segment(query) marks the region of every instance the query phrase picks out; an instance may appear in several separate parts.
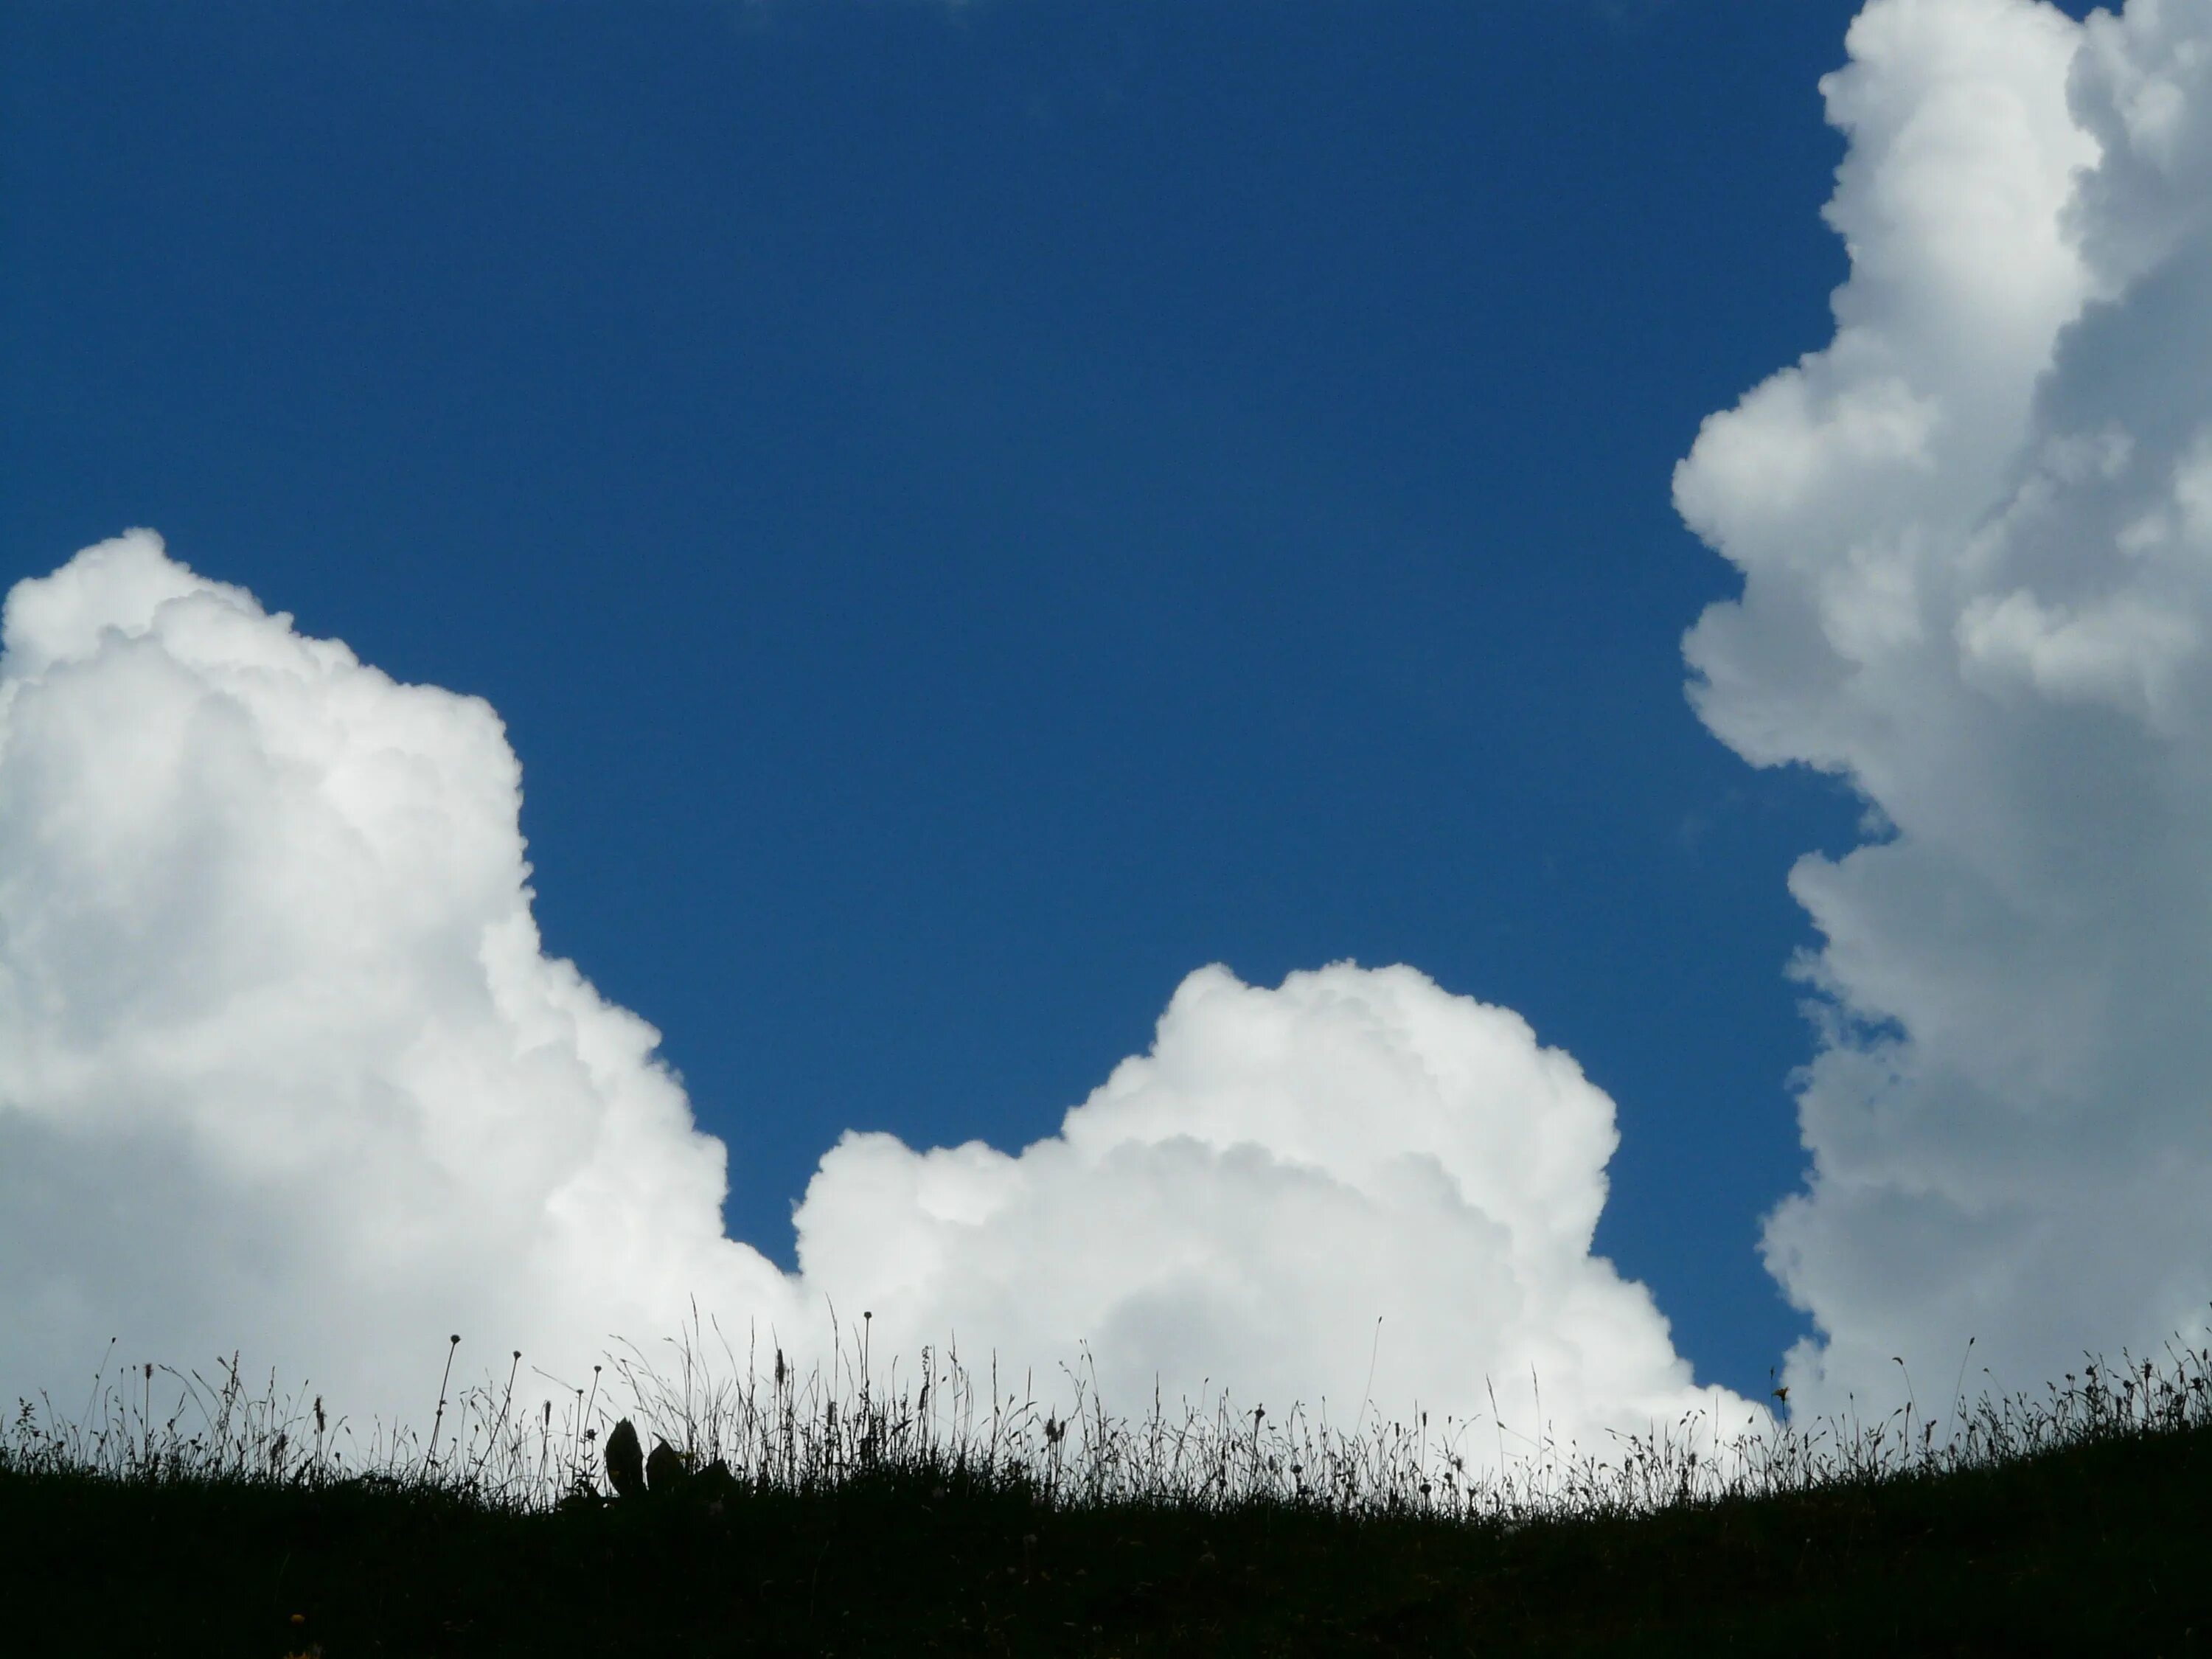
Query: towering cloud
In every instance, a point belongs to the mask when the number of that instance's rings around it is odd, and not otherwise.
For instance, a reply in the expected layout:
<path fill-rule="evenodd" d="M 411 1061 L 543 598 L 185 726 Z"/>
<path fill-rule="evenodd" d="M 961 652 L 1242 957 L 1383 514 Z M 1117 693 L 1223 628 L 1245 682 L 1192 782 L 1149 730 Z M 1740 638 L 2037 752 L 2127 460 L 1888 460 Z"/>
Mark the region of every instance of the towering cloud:
<path fill-rule="evenodd" d="M 1767 1218 L 1766 1262 L 1819 1329 L 1787 1362 L 1795 1414 L 1902 1398 L 1901 1357 L 1924 1405 L 1948 1394 L 1973 1337 L 1973 1384 L 2037 1391 L 2090 1349 L 2156 1353 L 2166 1338 L 2203 1333 L 2212 1265 L 2212 692 L 2204 652 L 2212 592 L 2212 4 L 2147 0 L 2081 25 L 2028 0 L 1875 0 L 1849 33 L 1850 64 L 1822 84 L 1850 147 L 1827 216 L 1850 250 L 1834 341 L 1709 421 L 1676 477 L 1676 502 L 1690 525 L 1744 572 L 1742 599 L 1711 608 L 1686 640 L 1696 708 L 1712 731 L 1754 764 L 1805 763 L 1849 779 L 1869 801 L 1867 842 L 1839 860 L 1807 856 L 1790 879 L 1825 942 L 1796 968 L 1813 994 L 1820 1046 L 1798 1096 L 1809 1182 Z"/>
<path fill-rule="evenodd" d="M 971 1376 L 1034 1376 L 1038 1406 L 1073 1404 L 1077 1375 L 1123 1420 L 1181 1407 L 1329 1406 L 1333 1426 L 1352 1428 L 1373 1358 L 1373 1407 L 1400 1421 L 1487 1419 L 1492 1378 L 1510 1431 L 1537 1435 L 1532 1370 L 1551 1435 L 1604 1455 L 1607 1427 L 1640 1434 L 1697 1411 L 1724 1437 L 1765 1420 L 1758 1408 L 1693 1383 L 1647 1292 L 1589 1254 L 1615 1134 L 1612 1103 L 1514 1014 L 1445 993 L 1411 969 L 1323 968 L 1269 991 L 1205 968 L 1175 993 L 1151 1054 L 1127 1060 L 1052 1134 L 1012 1156 L 977 1143 L 917 1153 L 886 1134 L 848 1134 L 825 1154 L 796 1216 L 800 1273 L 791 1278 L 719 1228 L 726 1156 L 654 1053 L 659 1035 L 540 950 L 519 825 L 520 767 L 485 702 L 391 680 L 336 642 L 307 639 L 242 591 L 193 575 L 143 531 L 94 548 L 8 595 L 0 669 L 0 1387 L 73 1413 L 112 1334 L 124 1359 L 199 1368 L 239 1347 L 250 1375 L 319 1389 L 336 1412 L 427 1430 L 449 1332 L 501 1362 L 464 1378 L 504 1377 L 507 1350 L 568 1383 L 627 1339 L 653 1357 L 697 1315 L 718 1322 L 744 1364 L 749 1328 L 832 1384 L 830 1304 L 848 1328 L 866 1310 L 873 1362 L 957 1340 Z M 1460 1450 L 1479 1469 L 1500 1444 L 1486 1423 Z M 518 1403 L 569 1397 L 526 1369 Z"/>
<path fill-rule="evenodd" d="M 463 1331 L 488 1352 L 515 1347 L 572 1376 L 620 1331 L 644 1342 L 674 1333 L 689 1289 L 708 1286 L 796 1328 L 797 1302 L 770 1263 L 719 1235 L 725 1151 L 694 1131 L 683 1091 L 651 1055 L 659 1035 L 539 951 L 518 825 L 520 770 L 494 712 L 480 701 L 394 683 L 336 643 L 303 638 L 240 590 L 198 579 L 143 532 L 97 547 L 8 596 L 0 668 L 0 1237 L 11 1269 L 0 1292 L 0 1368 L 13 1395 L 66 1382 L 71 1408 L 112 1334 L 122 1356 L 202 1368 L 234 1349 L 323 1387 L 334 1404 L 427 1426 L 446 1334 Z"/>

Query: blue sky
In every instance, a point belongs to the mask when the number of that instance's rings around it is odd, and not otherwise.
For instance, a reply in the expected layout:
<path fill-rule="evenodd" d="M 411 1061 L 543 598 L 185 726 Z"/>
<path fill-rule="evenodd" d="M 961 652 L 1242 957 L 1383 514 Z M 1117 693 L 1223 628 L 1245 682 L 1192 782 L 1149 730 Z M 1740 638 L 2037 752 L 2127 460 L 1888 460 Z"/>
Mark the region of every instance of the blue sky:
<path fill-rule="evenodd" d="M 1705 418 L 1830 338 L 1846 249 L 1820 214 L 1845 150 L 1816 83 L 1842 63 L 1850 4 L 1676 0 L 1655 4 L 982 0 L 969 4 L 52 4 L 0 11 L 0 586 L 41 575 L 128 526 L 393 676 L 488 699 L 522 764 L 522 821 L 545 949 L 659 1029 L 701 1126 L 729 1143 L 728 1230 L 791 1268 L 791 1206 L 842 1129 L 1018 1152 L 1146 1044 L 1182 976 L 1217 961 L 1254 986 L 1339 960 L 1414 965 L 1448 991 L 1516 1010 L 1614 1100 L 1621 1139 L 1595 1249 L 1650 1289 L 1698 1376 L 1760 1399 L 1785 1348 L 1811 1330 L 1759 1258 L 1759 1223 L 1806 1169 L 1790 1078 L 1816 1050 L 1784 965 L 1820 936 L 1784 881 L 1800 855 L 1856 845 L 1862 802 L 1802 764 L 1753 769 L 1686 701 L 1683 634 L 1743 578 L 1684 525 L 1669 492 Z"/>

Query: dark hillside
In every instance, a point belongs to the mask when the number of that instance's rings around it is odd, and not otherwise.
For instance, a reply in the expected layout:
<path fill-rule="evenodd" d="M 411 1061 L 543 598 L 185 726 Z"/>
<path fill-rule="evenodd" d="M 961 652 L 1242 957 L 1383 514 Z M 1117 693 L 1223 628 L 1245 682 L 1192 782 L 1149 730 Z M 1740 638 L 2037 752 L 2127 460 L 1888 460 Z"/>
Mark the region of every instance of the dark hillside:
<path fill-rule="evenodd" d="M 1730 1653 L 2169 1654 L 2212 1651 L 2212 1427 L 2097 1437 L 2008 1465 L 1683 1505 L 1649 1515 L 1500 1525 L 1401 1516 L 1359 1518 L 1281 1503 L 1211 1513 L 1162 1504 L 1058 1510 L 1018 1489 L 927 1476 L 860 1476 L 833 1492 L 734 1489 L 717 1512 L 690 1495 L 579 1505 L 555 1514 L 497 1514 L 447 1494 L 356 1480 L 317 1489 L 216 1482 L 133 1483 L 59 1472 L 0 1474 L 0 1569 L 15 1653 L 260 1656 L 605 1654 L 1696 1654 Z"/>

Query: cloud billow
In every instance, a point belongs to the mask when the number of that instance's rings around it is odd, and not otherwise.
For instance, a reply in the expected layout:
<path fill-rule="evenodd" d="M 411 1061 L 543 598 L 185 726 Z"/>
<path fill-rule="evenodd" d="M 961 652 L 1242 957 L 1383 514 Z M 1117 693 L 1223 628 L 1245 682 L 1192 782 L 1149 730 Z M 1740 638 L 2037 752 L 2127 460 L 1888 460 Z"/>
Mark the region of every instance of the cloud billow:
<path fill-rule="evenodd" d="M 1968 1389 L 2039 1391 L 2090 1351 L 2156 1355 L 2169 1337 L 2201 1337 L 2212 1289 L 2212 686 L 2206 660 L 2212 545 L 2212 6 L 2139 3 L 2082 25 L 2026 0 L 1875 0 L 1850 29 L 1850 64 L 1822 84 L 1850 149 L 1827 215 L 1852 254 L 1834 341 L 1709 421 L 1675 480 L 1684 518 L 1744 573 L 1741 599 L 1713 606 L 1686 638 L 1693 705 L 1712 731 L 1755 764 L 1802 763 L 1849 779 L 1868 800 L 1870 840 L 1840 859 L 1806 856 L 1790 878 L 1825 942 L 1798 963 L 1820 1042 L 1798 1094 L 1808 1183 L 1767 1218 L 1765 1261 L 1818 1330 L 1787 1361 L 1793 1416 L 1903 1399 L 1902 1358 L 1923 1405 L 1942 1405 L 1974 1339 Z"/>
<path fill-rule="evenodd" d="M 1606 1426 L 1642 1433 L 1695 1409 L 1737 1425 L 1764 1419 L 1722 1390 L 1694 1389 L 1647 1291 L 1589 1253 L 1616 1137 L 1612 1102 L 1512 1012 L 1448 994 L 1411 968 L 1363 969 L 1346 963 L 1291 975 L 1278 990 L 1246 986 L 1219 966 L 1193 973 L 1170 1002 L 1150 1054 L 1127 1060 L 1049 1137 L 1012 1158 L 976 1143 L 916 1155 L 888 1135 L 848 1135 L 826 1156 L 796 1218 L 801 1272 L 902 1310 L 910 1329 L 1020 1330 L 1033 1350 L 1086 1339 L 1104 1398 L 1151 1403 L 1154 1368 L 1182 1374 L 1188 1399 L 1204 1401 L 1194 1366 L 1248 1402 L 1329 1400 L 1340 1426 L 1357 1413 L 1372 1358 L 1377 1400 L 1407 1422 L 1416 1395 L 1436 1422 L 1489 1415 L 1488 1376 L 1510 1426 L 1534 1430 L 1538 1393 L 1556 1435 L 1604 1454 Z"/>
<path fill-rule="evenodd" d="M 685 1282 L 775 1291 L 773 1267 L 719 1236 L 724 1149 L 693 1131 L 684 1093 L 651 1054 L 659 1035 L 539 951 L 518 824 L 520 770 L 497 718 L 483 701 L 394 683 L 336 643 L 303 638 L 240 590 L 196 578 L 143 532 L 86 551 L 48 580 L 21 582 L 8 597 L 0 669 L 0 1224 L 15 1272 L 0 1293 L 0 1362 L 15 1394 L 87 1373 L 114 1334 L 122 1354 L 203 1369 L 235 1347 L 389 1417 L 422 1418 L 446 1334 L 546 1356 L 588 1328 L 598 1349 L 609 1328 L 671 1333 Z"/>
<path fill-rule="evenodd" d="M 1447 993 L 1410 968 L 1323 967 L 1268 990 L 1203 968 L 1175 992 L 1150 1053 L 1127 1060 L 1052 1133 L 1012 1155 L 981 1144 L 915 1152 L 886 1133 L 848 1133 L 825 1153 L 796 1212 L 797 1274 L 720 1231 L 726 1157 L 656 1052 L 659 1034 L 541 950 L 520 825 L 520 769 L 489 704 L 433 687 L 404 685 L 172 559 L 152 533 L 131 532 L 9 593 L 0 659 L 0 1374 L 7 1391 L 71 1408 L 112 1334 L 118 1359 L 201 1370 L 237 1348 L 250 1377 L 276 1370 L 282 1398 L 308 1384 L 354 1420 L 426 1431 L 449 1332 L 471 1340 L 458 1382 L 504 1379 L 507 1349 L 526 1356 L 515 1406 L 566 1405 L 594 1363 L 714 1322 L 744 1364 L 749 1334 L 832 1384 L 831 1304 L 847 1331 L 867 1310 L 873 1363 L 957 1343 L 971 1378 L 1032 1379 L 1038 1407 L 1073 1405 L 1076 1375 L 1117 1419 L 1194 1409 L 1306 1407 L 1350 1429 L 1374 1370 L 1367 1421 L 1487 1418 L 1493 1384 L 1514 1442 L 1486 1431 L 1460 1449 L 1474 1469 L 1526 1449 L 1543 1427 L 1591 1451 L 1697 1412 L 1724 1433 L 1766 1421 L 1763 1410 L 1693 1382 L 1648 1292 L 1589 1252 L 1616 1136 L 1612 1103 L 1513 1013 Z"/>

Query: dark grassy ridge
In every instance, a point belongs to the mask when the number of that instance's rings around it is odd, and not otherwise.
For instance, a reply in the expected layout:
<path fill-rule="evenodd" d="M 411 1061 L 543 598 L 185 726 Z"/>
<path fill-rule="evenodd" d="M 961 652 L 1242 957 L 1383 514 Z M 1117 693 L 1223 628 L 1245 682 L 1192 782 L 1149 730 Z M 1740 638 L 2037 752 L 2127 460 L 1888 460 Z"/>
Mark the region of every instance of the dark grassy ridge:
<path fill-rule="evenodd" d="M 1054 1515 L 1014 1498 L 946 1498 L 883 1482 L 811 1503 L 786 1495 L 735 1504 L 713 1521 L 666 1506 L 532 1520 L 350 1487 L 317 1492 L 131 1487 L 53 1475 L 0 1477 L 0 1538 L 21 1653 L 279 1655 L 318 1645 L 325 1655 L 978 1653 L 1990 1653 L 2172 1654 L 2212 1650 L 2212 1432 L 2202 1428 L 2073 1448 L 2008 1469 L 1728 1503 L 1647 1517 L 1538 1524 L 1514 1534 L 1411 1519 L 1353 1522 L 1286 1513 L 1206 1518 L 1135 1508 Z"/>
<path fill-rule="evenodd" d="M 2159 1379 L 2148 1364 L 2092 1365 L 2041 1412 L 2001 1415 L 1986 1403 L 1961 1440 L 1932 1447 L 1935 1424 L 1856 1432 L 1836 1453 L 1808 1451 L 1809 1441 L 1725 1476 L 1666 1445 L 1632 1444 L 1619 1466 L 1590 1465 L 1541 1500 L 1529 1486 L 1413 1498 L 1401 1480 L 1362 1504 L 1254 1475 L 1237 1498 L 1154 1484 L 1147 1497 L 1081 1497 L 1060 1489 L 1058 1463 L 945 1454 L 901 1455 L 893 1413 L 864 1409 L 808 1431 L 804 1460 L 607 1501 L 588 1452 L 567 1469 L 568 1497 L 557 1504 L 520 1502 L 483 1483 L 482 1459 L 351 1476 L 282 1468 L 285 1439 L 195 1437 L 118 1468 L 34 1429 L 22 1413 L 13 1451 L 0 1449 L 0 1649 L 30 1655 L 2212 1653 L 2212 1391 L 2203 1354 L 2184 1352 L 2180 1376 Z M 801 1449 L 778 1358 L 777 1415 L 755 1443 Z"/>

